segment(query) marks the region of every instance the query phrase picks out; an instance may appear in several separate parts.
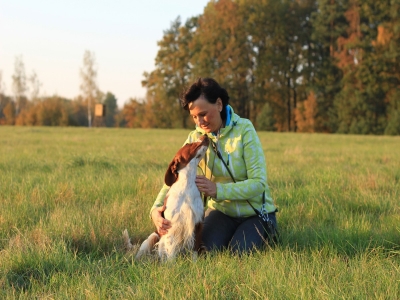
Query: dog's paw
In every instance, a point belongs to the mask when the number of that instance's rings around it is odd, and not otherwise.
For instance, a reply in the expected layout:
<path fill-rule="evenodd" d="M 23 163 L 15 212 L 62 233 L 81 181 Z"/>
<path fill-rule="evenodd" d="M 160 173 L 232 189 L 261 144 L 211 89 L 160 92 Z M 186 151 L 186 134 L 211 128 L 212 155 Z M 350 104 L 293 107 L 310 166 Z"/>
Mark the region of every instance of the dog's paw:
<path fill-rule="evenodd" d="M 154 250 L 156 246 L 160 239 L 160 236 L 155 232 L 153 232 L 141 245 L 135 257 L 135 260 L 139 260 L 143 256 L 151 254 Z"/>
<path fill-rule="evenodd" d="M 205 255 L 208 251 L 207 247 L 202 243 L 197 250 L 197 252 L 200 256 Z"/>

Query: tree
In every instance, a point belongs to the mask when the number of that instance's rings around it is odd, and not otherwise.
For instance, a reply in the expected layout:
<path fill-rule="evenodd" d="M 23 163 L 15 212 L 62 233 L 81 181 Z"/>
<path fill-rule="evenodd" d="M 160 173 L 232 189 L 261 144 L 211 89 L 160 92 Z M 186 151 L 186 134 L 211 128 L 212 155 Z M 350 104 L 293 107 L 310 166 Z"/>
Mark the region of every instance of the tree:
<path fill-rule="evenodd" d="M 400 84 L 400 2 L 396 0 L 221 0 L 209 2 L 202 14 L 183 26 L 178 18 L 164 34 L 156 60 L 156 70 L 146 74 L 143 84 L 148 90 L 146 101 L 142 106 L 146 115 L 147 125 L 158 127 L 178 127 L 176 120 L 180 119 L 184 128 L 187 116 L 177 114 L 179 103 L 177 95 L 184 85 L 199 77 L 213 77 L 227 89 L 231 98 L 230 103 L 241 116 L 249 118 L 260 128 L 268 128 L 281 131 L 332 132 L 372 134 L 396 134 L 399 124 L 400 108 L 398 91 Z"/>
<path fill-rule="evenodd" d="M 0 125 L 14 125 L 15 123 L 15 106 L 14 102 L 11 97 L 8 97 L 5 93 L 5 86 L 3 82 L 2 72 L 0 70 Z"/>
<path fill-rule="evenodd" d="M 250 94 L 250 88 L 252 80 L 252 70 L 254 62 L 252 60 L 252 50 L 249 46 L 248 39 L 244 24 L 245 16 L 241 11 L 241 5 L 240 1 L 224 0 L 213 2 L 209 2 L 204 11 L 203 15 L 199 17 L 199 24 L 192 41 L 191 46 L 194 50 L 192 60 L 193 68 L 192 72 L 195 77 L 213 77 L 227 90 L 230 96 L 230 102 L 238 114 L 249 119 L 253 100 Z"/>
<path fill-rule="evenodd" d="M 32 71 L 31 77 L 30 75 L 28 79 L 28 80 L 31 86 L 31 95 L 30 100 L 33 102 L 39 100 L 40 89 L 42 85 L 43 84 L 39 81 L 38 76 L 35 71 Z"/>
<path fill-rule="evenodd" d="M 276 120 L 275 120 L 273 111 L 270 104 L 267 101 L 261 111 L 257 116 L 256 122 L 257 128 L 257 130 L 274 131 L 276 130 L 275 126 Z"/>
<path fill-rule="evenodd" d="M 80 71 L 80 74 L 82 81 L 80 88 L 83 94 L 84 99 L 87 101 L 87 105 L 88 111 L 87 110 L 88 122 L 88 127 L 92 127 L 92 114 L 93 108 L 95 104 L 98 91 L 97 82 L 96 83 L 97 77 L 97 72 L 95 60 L 95 53 L 86 50 L 84 54 L 83 62 L 83 66 Z"/>
<path fill-rule="evenodd" d="M 26 80 L 25 67 L 23 61 L 22 56 L 20 56 L 15 58 L 14 69 L 14 73 L 12 76 L 13 87 L 14 99 L 16 106 L 15 110 L 15 114 L 18 115 L 25 107 L 27 103 L 27 100 L 25 94 L 27 90 Z"/>
<path fill-rule="evenodd" d="M 7 125 L 14 125 L 15 123 L 15 106 L 13 101 L 8 101 L 6 105 L 4 106 L 3 111 L 4 119 L 4 123 Z"/>
<path fill-rule="evenodd" d="M 383 1 L 378 3 L 369 0 L 369 5 L 364 7 L 365 12 L 375 29 L 371 38 L 374 39 L 371 43 L 373 47 L 371 53 L 371 57 L 369 64 L 380 68 L 373 73 L 378 73 L 381 82 L 376 84 L 375 91 L 379 91 L 378 88 L 382 91 L 383 105 L 385 109 L 386 118 L 385 123 L 384 134 L 400 135 L 400 43 L 400 1 Z"/>
<path fill-rule="evenodd" d="M 387 135 L 400 135 L 400 90 L 396 90 L 389 96 L 388 119 L 387 125 L 384 132 Z"/>
<path fill-rule="evenodd" d="M 346 36 L 338 38 L 339 52 L 338 66 L 344 73 L 341 83 L 342 89 L 335 100 L 335 105 L 338 111 L 338 117 L 339 132 L 360 134 L 383 134 L 388 123 L 388 117 L 392 118 L 396 113 L 388 113 L 388 108 L 395 108 L 397 104 L 387 105 L 393 100 L 392 96 L 399 87 L 399 66 L 398 59 L 400 55 L 398 48 L 400 40 L 397 27 L 399 25 L 398 16 L 399 3 L 388 1 L 377 2 L 370 0 L 351 0 L 345 14 L 348 24 Z M 394 15 L 392 11 L 397 11 Z"/>
<path fill-rule="evenodd" d="M 70 106 L 70 110 L 69 114 L 70 116 L 69 121 L 69 125 L 76 126 L 86 126 L 88 125 L 87 114 L 87 101 L 86 103 L 82 96 L 78 96 L 78 97 L 72 100 Z"/>
<path fill-rule="evenodd" d="M 107 127 L 114 127 L 115 125 L 115 116 L 117 112 L 117 100 L 115 96 L 111 92 L 107 92 L 107 93 L 103 102 L 103 103 L 105 106 L 106 115 L 105 118 L 105 123 Z"/>
<path fill-rule="evenodd" d="M 248 36 L 249 49 L 251 49 L 251 60 L 254 62 L 252 66 L 252 80 L 251 85 L 254 114 L 257 114 L 257 125 L 261 119 L 265 121 L 265 115 L 266 109 L 269 114 L 275 114 L 269 118 L 279 124 L 276 128 L 280 130 L 285 126 L 281 125 L 285 122 L 285 107 L 282 90 L 280 83 L 274 78 L 276 73 L 275 58 L 274 41 L 277 37 L 282 38 L 282 33 L 275 34 L 275 30 L 279 32 L 280 21 L 278 17 L 280 13 L 281 2 L 265 0 L 251 0 L 247 1 L 242 1 L 243 7 L 241 12 L 245 17 L 245 21 L 244 25 Z"/>
<path fill-rule="evenodd" d="M 183 26 L 179 16 L 164 33 L 162 40 L 158 42 L 159 49 L 156 59 L 156 69 L 150 73 L 144 73 L 145 78 L 142 82 L 142 85 L 147 88 L 147 99 L 148 105 L 152 106 L 152 113 L 155 117 L 151 122 L 156 127 L 166 127 L 170 128 L 177 127 L 186 127 L 187 114 L 181 107 L 179 97 L 184 89 L 192 79 L 191 69 L 192 69 L 191 59 L 193 52 L 190 46 L 194 30 L 197 26 L 197 18 L 194 17 L 187 20 Z"/>
<path fill-rule="evenodd" d="M 3 111 L 4 107 L 6 106 L 8 101 L 6 101 L 5 91 L 2 74 L 2 71 L 0 71 L 0 125 L 4 123 L 5 123 Z"/>
<path fill-rule="evenodd" d="M 54 95 L 53 97 L 49 97 L 44 99 L 38 105 L 38 109 L 37 124 L 41 126 L 65 126 L 69 125 L 68 119 L 69 121 L 66 102 L 67 100 Z"/>
<path fill-rule="evenodd" d="M 124 118 L 126 127 L 133 128 L 139 128 L 148 127 L 144 122 L 144 118 L 146 114 L 145 109 L 146 111 L 146 104 L 141 102 L 136 99 L 131 98 L 128 103 L 125 104 L 121 112 Z"/>
<path fill-rule="evenodd" d="M 298 107 L 295 110 L 295 116 L 297 127 L 299 132 L 316 132 L 316 122 L 317 104 L 315 95 L 313 91 L 312 91 L 306 100 L 302 102 L 298 103 Z"/>
<path fill-rule="evenodd" d="M 0 71 L 0 95 L 4 95 L 5 93 L 5 86 L 3 80 L 3 74 L 1 70 Z"/>
<path fill-rule="evenodd" d="M 313 13 L 311 17 L 313 29 L 312 36 L 312 46 L 315 55 L 313 71 L 314 75 L 313 80 L 310 87 L 314 90 L 317 102 L 317 115 L 320 119 L 321 123 L 317 125 L 318 131 L 337 132 L 337 127 L 338 111 L 334 104 L 336 97 L 341 89 L 341 81 L 344 74 L 337 64 L 337 57 L 336 53 L 339 48 L 337 44 L 339 37 L 347 35 L 347 31 L 348 23 L 345 16 L 345 12 L 348 7 L 348 0 L 317 0 L 317 10 Z"/>

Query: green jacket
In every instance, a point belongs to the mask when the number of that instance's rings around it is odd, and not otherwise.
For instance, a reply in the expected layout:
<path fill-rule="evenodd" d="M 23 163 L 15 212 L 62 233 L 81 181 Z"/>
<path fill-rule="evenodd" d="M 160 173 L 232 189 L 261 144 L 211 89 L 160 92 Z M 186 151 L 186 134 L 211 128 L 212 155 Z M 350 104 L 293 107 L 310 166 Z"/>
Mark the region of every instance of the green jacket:
<path fill-rule="evenodd" d="M 267 174 L 265 156 L 260 141 L 252 123 L 248 119 L 240 118 L 229 105 L 227 106 L 228 118 L 226 126 L 220 130 L 220 134 L 219 139 L 211 133 L 207 134 L 209 138 L 216 143 L 221 153 L 224 160 L 228 165 L 236 182 L 234 183 L 222 161 L 218 158 L 211 146 L 211 142 L 204 159 L 199 164 L 200 174 L 204 175 L 212 181 L 216 182 L 217 190 L 217 197 L 208 199 L 208 207 L 218 210 L 232 217 L 246 217 L 255 215 L 254 211 L 245 199 L 249 200 L 254 207 L 260 210 L 262 205 L 262 194 L 265 190 L 265 207 L 268 212 L 272 212 L 276 209 L 273 202 L 267 182 Z M 164 185 L 157 197 L 151 211 L 156 207 L 162 206 L 169 187 Z M 200 136 L 206 134 L 201 128 L 197 127 L 194 131 L 190 132 L 185 144 L 196 141 Z"/>

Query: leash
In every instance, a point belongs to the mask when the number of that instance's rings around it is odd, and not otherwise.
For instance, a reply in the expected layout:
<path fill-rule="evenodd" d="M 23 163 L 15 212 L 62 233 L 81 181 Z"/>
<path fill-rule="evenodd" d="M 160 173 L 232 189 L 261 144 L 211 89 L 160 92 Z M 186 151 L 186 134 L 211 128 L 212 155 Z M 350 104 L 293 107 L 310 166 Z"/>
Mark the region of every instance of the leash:
<path fill-rule="evenodd" d="M 212 147 L 217 156 L 222 162 L 227 170 L 230 176 L 234 183 L 236 183 L 236 181 L 229 167 L 225 161 L 224 161 L 221 153 L 217 148 L 216 144 L 212 141 L 211 140 Z M 250 202 L 250 201 L 246 199 L 247 202 L 252 208 L 257 215 L 260 216 L 262 215 L 262 212 L 266 211 L 265 208 L 265 190 L 263 193 L 263 201 L 262 208 L 261 212 L 254 207 Z M 267 216 L 267 220 L 269 219 Z M 263 216 L 262 219 L 264 220 Z"/>
<path fill-rule="evenodd" d="M 261 211 L 260 211 L 253 206 L 247 198 L 246 200 L 248 204 L 249 204 L 256 214 L 259 217 L 265 222 L 270 230 L 271 230 L 272 234 L 267 233 L 276 244 L 277 240 L 278 232 L 273 223 L 270 219 L 268 215 L 268 213 L 265 208 L 265 189 L 262 195 L 262 204 Z M 210 141 L 213 149 L 218 158 L 220 159 L 227 170 L 230 176 L 234 183 L 236 183 L 236 181 L 229 167 L 225 161 L 224 161 L 221 153 L 218 149 L 216 143 L 214 143 L 211 139 Z M 277 211 L 276 209 L 275 212 Z"/>

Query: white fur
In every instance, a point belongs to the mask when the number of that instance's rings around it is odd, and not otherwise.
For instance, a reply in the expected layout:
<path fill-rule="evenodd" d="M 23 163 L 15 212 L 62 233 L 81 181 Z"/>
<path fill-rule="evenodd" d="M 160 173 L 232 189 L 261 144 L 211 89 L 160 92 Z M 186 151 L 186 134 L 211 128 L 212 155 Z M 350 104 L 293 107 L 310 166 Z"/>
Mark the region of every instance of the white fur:
<path fill-rule="evenodd" d="M 159 235 L 155 232 L 153 232 L 142 244 L 139 249 L 135 257 L 138 258 L 142 257 L 143 255 L 147 255 L 151 254 L 151 250 L 153 249 L 156 244 L 160 239 Z"/>
<path fill-rule="evenodd" d="M 176 254 L 184 249 L 191 251 L 194 246 L 194 229 L 196 224 L 201 222 L 203 218 L 203 205 L 201 195 L 195 183 L 197 167 L 199 160 L 195 157 L 188 165 L 179 171 L 178 181 L 173 184 L 167 195 L 168 200 L 166 209 L 164 213 L 165 218 L 171 221 L 171 227 L 166 235 L 162 236 L 158 245 L 158 253 L 160 257 L 168 259 L 174 258 Z M 204 147 L 206 149 L 208 148 L 203 146 L 197 151 L 202 153 Z"/>
<path fill-rule="evenodd" d="M 160 237 L 156 249 L 158 256 L 163 260 L 171 260 L 179 253 L 186 251 L 193 251 L 195 239 L 194 233 L 196 224 L 201 223 L 203 218 L 204 210 L 201 195 L 195 183 L 195 179 L 197 174 L 197 166 L 207 150 L 208 145 L 202 145 L 197 149 L 197 153 L 192 153 L 193 157 L 188 164 L 178 171 L 178 180 L 172 185 L 167 194 L 167 204 L 164 213 L 164 218 L 171 221 L 171 227 L 165 235 Z M 157 233 L 152 233 L 142 244 L 135 258 L 138 259 L 143 255 L 151 252 L 154 244 L 154 240 L 159 237 Z"/>

